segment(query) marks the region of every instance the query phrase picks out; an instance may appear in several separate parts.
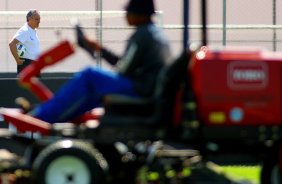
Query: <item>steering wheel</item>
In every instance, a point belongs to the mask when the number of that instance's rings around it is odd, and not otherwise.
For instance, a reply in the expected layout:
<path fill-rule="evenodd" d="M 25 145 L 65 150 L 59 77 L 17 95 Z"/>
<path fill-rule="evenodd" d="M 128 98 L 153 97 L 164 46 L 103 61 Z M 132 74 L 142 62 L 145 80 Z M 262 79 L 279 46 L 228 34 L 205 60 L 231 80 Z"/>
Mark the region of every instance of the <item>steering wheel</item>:
<path fill-rule="evenodd" d="M 84 35 L 85 35 L 83 31 L 82 30 L 82 29 L 79 24 L 76 24 L 75 27 L 77 39 L 77 44 L 82 48 L 88 52 L 86 53 L 89 53 L 91 57 L 93 57 L 95 60 L 95 55 L 93 49 L 91 49 L 89 45 L 86 41 L 86 39 Z"/>

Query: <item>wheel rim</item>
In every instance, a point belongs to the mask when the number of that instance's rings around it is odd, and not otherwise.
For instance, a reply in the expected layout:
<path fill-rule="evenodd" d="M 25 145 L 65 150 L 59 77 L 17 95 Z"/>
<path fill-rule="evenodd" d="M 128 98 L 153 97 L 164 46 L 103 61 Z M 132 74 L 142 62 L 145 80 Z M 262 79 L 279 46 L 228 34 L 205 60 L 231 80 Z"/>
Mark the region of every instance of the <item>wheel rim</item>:
<path fill-rule="evenodd" d="M 80 159 L 76 157 L 72 156 L 61 156 L 50 163 L 46 171 L 46 177 L 45 179 L 47 184 L 55 184 L 53 183 L 60 184 L 89 184 L 91 180 L 91 175 L 89 170 L 86 164 Z"/>

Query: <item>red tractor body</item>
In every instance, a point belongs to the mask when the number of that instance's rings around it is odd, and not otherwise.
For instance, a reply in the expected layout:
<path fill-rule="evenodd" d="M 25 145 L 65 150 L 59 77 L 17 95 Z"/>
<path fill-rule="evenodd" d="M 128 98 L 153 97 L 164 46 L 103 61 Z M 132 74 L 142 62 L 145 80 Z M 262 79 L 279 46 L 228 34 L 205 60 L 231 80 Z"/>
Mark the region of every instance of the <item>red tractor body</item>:
<path fill-rule="evenodd" d="M 222 126 L 263 125 L 281 125 L 281 83 L 282 53 L 271 52 L 255 48 L 236 48 L 212 49 L 204 47 L 195 54 L 190 65 L 192 73 L 192 87 L 196 97 L 198 117 L 203 124 L 210 126 Z"/>

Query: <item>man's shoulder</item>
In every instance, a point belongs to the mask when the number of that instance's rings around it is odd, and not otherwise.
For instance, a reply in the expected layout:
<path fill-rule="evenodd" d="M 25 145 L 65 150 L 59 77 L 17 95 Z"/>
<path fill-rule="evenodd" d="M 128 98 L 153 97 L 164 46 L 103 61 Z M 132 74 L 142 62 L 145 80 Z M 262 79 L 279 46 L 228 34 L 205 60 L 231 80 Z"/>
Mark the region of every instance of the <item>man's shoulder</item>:
<path fill-rule="evenodd" d="M 22 27 L 18 29 L 18 30 L 14 36 L 14 38 L 15 38 L 20 41 L 23 42 L 21 41 L 25 41 L 24 40 L 27 36 L 28 35 L 29 35 L 27 27 L 24 25 Z"/>
<path fill-rule="evenodd" d="M 133 36 L 139 38 L 143 39 L 147 37 L 152 34 L 150 30 L 150 25 L 146 24 L 144 25 L 138 26 L 133 34 Z"/>
<path fill-rule="evenodd" d="M 21 32 L 28 32 L 28 26 L 26 24 L 21 27 L 20 28 L 18 31 Z"/>

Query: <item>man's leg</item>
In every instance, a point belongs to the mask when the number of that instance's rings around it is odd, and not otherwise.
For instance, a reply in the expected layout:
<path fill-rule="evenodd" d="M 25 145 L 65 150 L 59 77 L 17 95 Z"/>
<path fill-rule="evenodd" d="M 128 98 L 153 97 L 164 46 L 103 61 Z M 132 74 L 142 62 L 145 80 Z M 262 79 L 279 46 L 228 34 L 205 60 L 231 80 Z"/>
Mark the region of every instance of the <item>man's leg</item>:
<path fill-rule="evenodd" d="M 17 78 L 19 74 L 23 69 L 24 71 L 24 67 L 25 68 L 29 65 L 33 63 L 31 62 L 37 62 L 29 59 L 26 59 L 22 58 L 24 61 L 22 65 L 17 65 Z M 35 77 L 41 78 L 41 74 L 40 73 Z"/>
<path fill-rule="evenodd" d="M 55 94 L 53 98 L 34 109 L 30 114 L 38 118 L 51 123 L 68 121 L 96 107 L 101 106 L 103 96 L 112 93 L 119 94 L 123 94 L 133 96 L 137 96 L 133 90 L 132 82 L 126 78 L 117 74 L 93 68 L 88 68 L 77 74 Z"/>
<path fill-rule="evenodd" d="M 21 65 L 17 65 L 17 75 L 26 67 L 31 63 L 31 60 L 26 59 L 22 58 L 21 59 L 23 60 L 23 64 Z"/>

